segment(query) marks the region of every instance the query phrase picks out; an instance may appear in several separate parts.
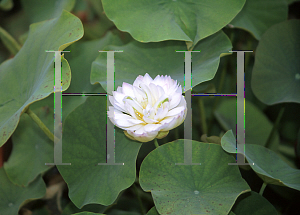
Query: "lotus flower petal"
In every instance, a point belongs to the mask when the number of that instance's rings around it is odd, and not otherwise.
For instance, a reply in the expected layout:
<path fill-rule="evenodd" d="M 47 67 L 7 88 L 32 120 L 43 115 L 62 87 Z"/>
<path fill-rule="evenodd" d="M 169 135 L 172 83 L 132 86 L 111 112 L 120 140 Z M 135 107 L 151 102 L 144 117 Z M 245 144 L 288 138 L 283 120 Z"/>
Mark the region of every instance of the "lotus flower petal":
<path fill-rule="evenodd" d="M 130 139 L 142 142 L 147 142 L 156 138 L 160 139 L 168 135 L 170 129 L 173 129 L 182 124 L 186 116 L 187 111 L 187 107 L 185 99 L 183 95 L 181 86 L 169 76 L 156 76 L 154 81 L 147 72 L 144 76 L 138 76 L 134 82 L 133 85 L 123 82 L 122 87 L 118 87 L 117 91 L 113 91 L 113 96 L 109 96 L 109 100 L 113 106 L 109 106 L 108 116 L 112 123 L 118 127 L 124 130 L 125 135 Z"/>

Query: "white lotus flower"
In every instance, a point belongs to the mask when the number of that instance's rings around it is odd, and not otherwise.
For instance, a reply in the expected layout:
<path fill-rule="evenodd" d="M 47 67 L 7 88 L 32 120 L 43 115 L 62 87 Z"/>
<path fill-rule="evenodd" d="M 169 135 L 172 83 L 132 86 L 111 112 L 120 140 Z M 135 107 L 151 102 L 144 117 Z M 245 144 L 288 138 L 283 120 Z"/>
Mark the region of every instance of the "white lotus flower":
<path fill-rule="evenodd" d="M 125 135 L 131 139 L 143 142 L 147 142 L 156 138 L 160 139 L 166 136 L 170 130 L 180 125 L 185 119 L 187 111 L 186 101 L 183 95 L 181 86 L 169 76 L 158 76 L 153 80 L 146 72 L 145 76 L 138 76 L 132 85 L 124 82 L 122 86 L 117 88 L 117 91 L 113 91 L 113 96 L 109 96 L 109 100 L 113 106 L 109 106 L 108 116 L 114 125 L 124 130 Z"/>

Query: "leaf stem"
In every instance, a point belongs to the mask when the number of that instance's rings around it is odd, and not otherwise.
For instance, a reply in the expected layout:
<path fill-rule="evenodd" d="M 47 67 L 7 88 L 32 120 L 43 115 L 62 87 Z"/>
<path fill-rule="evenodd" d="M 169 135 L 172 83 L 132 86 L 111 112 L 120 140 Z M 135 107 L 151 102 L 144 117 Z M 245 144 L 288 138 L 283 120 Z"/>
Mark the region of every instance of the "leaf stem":
<path fill-rule="evenodd" d="M 54 141 L 54 135 L 46 126 L 34 112 L 29 108 L 26 111 L 26 112 L 33 120 L 43 131 L 51 141 Z"/>
<path fill-rule="evenodd" d="M 285 108 L 286 107 L 282 107 L 280 110 L 279 114 L 278 115 L 271 131 L 266 142 L 266 143 L 265 147 L 268 148 L 270 148 L 273 138 L 278 127 L 280 121 L 283 115 Z"/>
<path fill-rule="evenodd" d="M 267 185 L 267 184 L 268 183 L 264 182 L 261 187 L 261 188 L 259 192 L 259 196 L 260 194 L 262 196 L 265 189 Z"/>
<path fill-rule="evenodd" d="M 139 194 L 138 193 L 138 189 L 136 185 L 134 183 L 133 186 L 135 194 L 137 197 L 139 204 L 141 212 L 143 215 L 145 214 L 145 210 L 141 199 Z"/>
<path fill-rule="evenodd" d="M 157 142 L 157 138 L 154 139 L 154 144 L 156 147 L 157 149 L 159 147 L 158 140 Z"/>
<path fill-rule="evenodd" d="M 202 132 L 203 134 L 207 134 L 207 130 L 206 117 L 205 109 L 203 101 L 203 98 L 200 97 L 199 100 L 200 116 L 201 124 Z"/>
<path fill-rule="evenodd" d="M 0 27 L 0 37 L 3 42 L 3 43 L 8 50 L 9 50 L 12 55 L 16 55 L 21 48 L 21 46 L 19 44 L 7 31 Z"/>

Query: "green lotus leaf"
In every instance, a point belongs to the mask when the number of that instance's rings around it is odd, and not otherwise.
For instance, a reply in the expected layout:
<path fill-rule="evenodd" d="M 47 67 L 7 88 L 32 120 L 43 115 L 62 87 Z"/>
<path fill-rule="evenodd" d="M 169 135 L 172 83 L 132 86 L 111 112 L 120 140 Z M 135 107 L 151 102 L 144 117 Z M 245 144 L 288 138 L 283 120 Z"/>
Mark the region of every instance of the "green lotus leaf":
<path fill-rule="evenodd" d="M 110 46 L 106 47 L 106 50 L 123 50 L 123 52 L 114 54 L 115 62 L 115 89 L 124 82 L 132 84 L 139 75 L 145 75 L 147 72 L 153 79 L 158 75 L 170 75 L 172 78 L 177 80 L 184 89 L 184 53 L 178 53 L 175 51 L 186 50 L 186 43 L 179 41 L 166 41 L 158 43 L 140 43 L 135 41 L 123 46 Z M 217 71 L 220 59 L 220 55 L 223 53 L 228 53 L 231 48 L 231 44 L 227 36 L 221 31 L 201 41 L 196 45 L 195 50 L 201 50 L 201 53 L 192 53 L 192 87 L 205 81 L 212 79 Z M 106 83 L 107 71 L 107 53 L 100 53 L 96 60 L 92 63 L 91 79 L 91 83 L 94 84 L 99 82 L 104 89 L 107 89 Z"/>
<path fill-rule="evenodd" d="M 135 180 L 136 174 L 136 166 L 135 162 L 141 143 L 135 142 L 128 139 L 120 129 L 116 128 L 115 133 L 115 163 L 124 163 L 124 165 L 98 165 L 98 163 L 106 163 L 106 96 L 91 96 L 86 99 L 86 101 L 69 114 L 65 120 L 63 127 L 63 136 L 62 155 L 63 162 L 71 163 L 70 167 L 61 165 L 57 166 L 62 176 L 68 185 L 69 189 L 69 196 L 73 203 L 79 208 L 87 204 L 97 203 L 95 204 L 109 205 L 113 203 L 121 191 L 131 186 Z"/>
<path fill-rule="evenodd" d="M 132 35 L 135 40 L 142 42 L 155 42 L 167 40 L 180 40 L 193 42 L 193 46 L 200 40 L 213 34 L 220 30 L 232 20 L 240 11 L 245 3 L 245 0 L 227 0 L 226 2 L 222 0 L 146 0 L 142 1 L 136 0 L 117 0 L 113 1 L 107 0 L 102 0 L 104 10 L 109 19 L 111 19 L 120 30 L 128 32 Z"/>
<path fill-rule="evenodd" d="M 256 144 L 265 146 L 272 129 L 273 125 L 264 113 L 249 101 L 245 99 L 245 142 L 248 144 Z M 218 121 L 225 131 L 232 129 L 234 134 L 236 133 L 236 99 L 229 98 L 225 98 L 223 102 L 219 105 L 214 113 Z M 270 144 L 271 149 L 276 149 L 279 145 L 279 135 L 276 131 L 274 137 L 272 140 L 271 145 Z M 243 126 L 242 124 L 238 126 Z"/>
<path fill-rule="evenodd" d="M 99 204 L 92 204 L 86 205 L 80 209 L 75 206 L 71 201 L 63 210 L 62 214 L 60 215 L 67 215 L 82 212 L 89 211 L 87 212 L 102 213 L 105 209 L 107 207 Z"/>
<path fill-rule="evenodd" d="M 31 25 L 28 38 L 21 49 L 14 58 L 3 62 L 0 66 L 0 146 L 4 144 L 17 127 L 22 112 L 32 103 L 48 96 L 54 91 L 54 71 L 53 67 L 54 63 L 54 53 L 46 53 L 47 50 L 62 50 L 82 37 L 83 33 L 83 29 L 81 21 L 75 16 L 65 11 L 59 17 L 51 20 L 38 23 Z M 67 61 L 62 57 L 62 91 L 66 90 L 70 84 L 71 76 L 70 69 Z"/>
<path fill-rule="evenodd" d="M 230 22 L 235 27 L 245 29 L 253 34 L 255 38 L 259 40 L 265 31 L 273 25 L 283 21 L 287 20 L 288 14 L 288 5 L 286 0 L 247 0 L 243 8 L 239 14 Z"/>
<path fill-rule="evenodd" d="M 255 192 L 252 191 L 247 193 L 240 195 L 232 209 L 233 212 L 237 215 L 259 215 L 266 214 L 264 215 L 270 214 L 274 215 L 278 214 L 276 210 L 272 204 L 266 199 L 262 196 Z"/>
<path fill-rule="evenodd" d="M 105 215 L 103 214 L 91 212 L 81 212 L 73 214 L 74 215 Z"/>
<path fill-rule="evenodd" d="M 165 144 L 157 148 L 148 154 L 142 163 L 140 171 L 140 184 L 143 190 L 151 193 L 153 197 L 156 209 L 161 214 L 172 214 L 176 215 L 189 214 L 203 214 L 210 213 L 227 215 L 239 195 L 245 192 L 251 191 L 249 187 L 242 177 L 237 166 L 227 165 L 234 162 L 234 158 L 230 155 L 225 153 L 220 145 L 192 141 L 192 159 L 193 163 L 201 163 L 201 165 L 175 165 L 175 163 L 183 163 L 184 159 L 184 140 L 176 140 L 176 141 Z"/>
<path fill-rule="evenodd" d="M 71 52 L 64 54 L 69 63 L 72 70 L 72 81 L 69 88 L 63 93 L 84 93 L 88 94 L 93 93 L 105 93 L 102 87 L 98 85 L 92 85 L 90 82 L 90 78 L 91 64 L 99 54 L 98 51 L 109 45 L 115 44 L 116 45 L 123 45 L 118 36 L 114 35 L 109 31 L 103 38 L 91 41 L 78 42 L 71 45 L 70 48 Z M 63 96 L 62 101 L 63 109 L 63 122 L 68 115 L 68 114 L 85 101 L 88 96 Z"/>
<path fill-rule="evenodd" d="M 295 102 L 300 103 L 300 51 L 300 20 L 289 20 L 273 26 L 269 29 L 266 32 L 261 39 L 256 51 L 255 61 L 252 76 L 251 84 L 253 92 L 258 99 L 264 103 L 269 105 L 286 102 Z"/>
<path fill-rule="evenodd" d="M 155 207 L 152 207 L 148 212 L 146 215 L 159 215 Z"/>
<path fill-rule="evenodd" d="M 264 147 L 259 145 L 249 144 L 245 144 L 245 149 L 238 144 L 236 146 L 236 140 L 231 130 L 225 133 L 221 140 L 221 144 L 224 150 L 230 153 L 244 153 L 248 163 L 253 164 L 249 166 L 268 184 L 272 184 L 276 185 L 287 186 L 296 190 L 300 191 L 300 170 L 291 167 L 283 161 L 281 159 L 276 153 Z"/>
<path fill-rule="evenodd" d="M 36 199 L 40 198 L 44 196 L 46 192 L 46 187 L 44 182 L 41 176 L 39 176 L 31 183 L 28 186 L 24 187 L 18 186 L 13 184 L 9 179 L 6 174 L 5 170 L 2 167 L 0 170 L 0 214 L 3 215 L 14 214 L 18 214 L 19 209 L 26 200 L 31 199 Z"/>
<path fill-rule="evenodd" d="M 76 0 L 59 0 L 61 1 L 45 0 L 42 1 L 38 0 L 21 0 L 22 6 L 23 7 L 25 12 L 31 23 L 34 23 L 54 18 L 59 17 L 61 13 L 63 10 L 70 11 L 72 10 L 75 4 Z"/>
<path fill-rule="evenodd" d="M 23 114 L 20 118 L 19 124 L 16 130 L 12 135 L 13 147 L 12 152 L 10 156 L 8 161 L 4 164 L 4 168 L 10 180 L 15 184 L 22 186 L 26 186 L 37 177 L 40 173 L 44 172 L 51 167 L 45 165 L 45 163 L 53 163 L 53 143 L 38 126 L 27 114 Z M 39 117 L 52 133 L 54 129 L 54 111 L 53 113 L 54 99 L 53 94 L 48 97 L 40 101 L 34 103 L 30 105 L 30 109 Z"/>

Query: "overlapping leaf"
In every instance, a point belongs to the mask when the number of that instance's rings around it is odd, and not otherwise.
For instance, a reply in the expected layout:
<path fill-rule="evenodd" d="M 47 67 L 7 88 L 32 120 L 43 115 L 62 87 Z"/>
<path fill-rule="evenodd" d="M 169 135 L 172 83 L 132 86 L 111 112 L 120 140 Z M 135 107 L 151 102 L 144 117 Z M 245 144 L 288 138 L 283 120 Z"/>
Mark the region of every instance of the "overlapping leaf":
<path fill-rule="evenodd" d="M 273 125 L 262 111 L 260 110 L 249 101 L 245 100 L 245 142 L 248 144 L 256 144 L 265 146 L 270 133 L 273 127 Z M 219 122 L 225 131 L 232 129 L 234 134 L 236 133 L 236 99 L 229 98 L 225 98 L 223 102 L 218 106 L 214 114 L 215 114 L 216 118 Z M 276 149 L 279 144 L 279 136 L 278 132 L 276 132 L 272 141 L 271 149 Z M 243 126 L 242 124 L 237 126 Z"/>
<path fill-rule="evenodd" d="M 300 103 L 300 51 L 300 20 L 289 20 L 273 26 L 263 35 L 257 48 L 256 53 L 255 62 L 252 74 L 252 89 L 257 98 L 264 103 L 269 105 L 286 102 L 295 102 Z"/>
<path fill-rule="evenodd" d="M 108 213 L 106 214 L 109 215 L 140 215 L 141 213 L 129 211 L 116 210 L 112 210 Z"/>
<path fill-rule="evenodd" d="M 70 87 L 64 93 L 87 93 L 85 94 L 94 93 L 106 93 L 99 85 L 92 85 L 90 82 L 90 78 L 91 64 L 99 54 L 98 50 L 103 50 L 106 46 L 111 44 L 120 45 L 122 44 L 118 36 L 114 35 L 110 31 L 103 38 L 91 41 L 79 42 L 72 45 L 70 47 L 71 52 L 64 54 L 69 63 L 72 69 L 72 81 Z M 63 121 L 69 113 L 86 100 L 87 96 L 64 96 L 62 100 L 63 108 Z"/>
<path fill-rule="evenodd" d="M 78 213 L 73 214 L 76 215 L 105 215 L 103 214 L 91 212 L 80 212 Z"/>
<path fill-rule="evenodd" d="M 6 61 L 0 65 L 0 146 L 3 145 L 12 134 L 18 124 L 20 116 L 23 111 L 29 104 L 42 99 L 50 95 L 53 91 L 54 76 L 53 69 L 54 61 L 53 53 L 46 53 L 46 50 L 62 50 L 72 43 L 81 38 L 83 34 L 83 30 L 82 25 L 79 19 L 68 12 L 64 11 L 59 18 L 31 25 L 28 38 L 22 48 L 14 58 Z M 62 62 L 62 90 L 66 90 L 70 83 L 71 75 L 69 65 L 63 57 Z"/>
<path fill-rule="evenodd" d="M 21 2 L 26 14 L 32 24 L 33 23 L 38 22 L 53 18 L 59 17 L 61 13 L 63 10 L 70 11 L 73 9 L 76 0 L 59 0 L 61 1 L 45 0 L 42 1 L 38 0 L 22 0 Z"/>
<path fill-rule="evenodd" d="M 21 187 L 13 184 L 9 179 L 6 174 L 5 170 L 2 167 L 0 170 L 0 214 L 3 215 L 14 214 L 18 214 L 19 208 L 24 202 L 25 200 L 30 199 L 35 199 L 40 198 L 44 196 L 46 192 L 46 187 L 43 180 L 41 176 L 38 177 L 31 183 L 26 187 Z"/>
<path fill-rule="evenodd" d="M 101 205 L 97 204 L 93 204 L 87 205 L 83 207 L 80 209 L 75 206 L 71 201 L 63 210 L 63 211 L 61 215 L 67 215 L 82 212 L 87 211 L 97 213 L 103 212 L 105 210 L 106 206 Z"/>
<path fill-rule="evenodd" d="M 215 33 L 231 21 L 241 10 L 246 0 L 227 0 L 226 2 L 222 0 L 147 0 L 143 1 L 133 0 L 126 0 L 128 1 L 118 0 L 113 1 L 107 0 L 102 0 L 104 10 L 106 14 L 115 24 L 120 30 L 128 32 L 138 41 L 143 42 L 156 42 L 166 40 L 176 40 L 191 41 L 194 45 L 200 40 Z"/>
<path fill-rule="evenodd" d="M 46 166 L 45 163 L 53 163 L 53 142 L 45 134 L 27 114 L 23 114 L 20 119 L 20 122 L 17 128 L 12 137 L 13 143 L 13 149 L 8 161 L 4 165 L 5 170 L 10 180 L 14 183 L 20 186 L 26 186 L 32 181 L 41 173 L 49 169 L 49 166 Z M 54 99 L 52 94 L 50 96 L 46 98 L 31 105 L 30 109 L 35 112 L 38 116 L 48 128 L 53 133 L 54 123 L 53 113 Z"/>
<path fill-rule="evenodd" d="M 233 212 L 237 215 L 259 215 L 266 214 L 264 215 L 270 214 L 274 215 L 278 214 L 276 210 L 272 204 L 266 199 L 262 196 L 255 192 L 251 191 L 240 196 L 239 197 L 236 202 L 232 209 Z"/>
<path fill-rule="evenodd" d="M 259 40 L 265 31 L 273 25 L 283 21 L 287 20 L 288 14 L 288 5 L 286 0 L 247 0 L 243 8 L 239 14 L 230 22 L 235 27 L 245 29 L 249 31 Z"/>
<path fill-rule="evenodd" d="M 300 191 L 300 170 L 295 169 L 291 167 L 280 159 L 280 157 L 274 152 L 264 147 L 259 145 L 249 144 L 245 144 L 245 156 L 248 162 L 255 165 L 250 165 L 253 170 L 267 183 L 277 185 L 286 186 Z M 244 149 L 240 145 L 236 145 L 236 141 L 231 130 L 225 133 L 221 140 L 221 144 L 224 150 L 230 153 L 244 153 Z"/>
<path fill-rule="evenodd" d="M 152 207 L 148 212 L 146 215 L 159 215 L 155 207 Z"/>
<path fill-rule="evenodd" d="M 202 143 L 196 141 L 192 141 L 193 147 L 193 154 L 192 159 L 193 163 L 201 163 L 201 165 L 175 165 L 175 163 L 183 163 L 184 140 L 178 140 L 163 145 L 154 150 L 145 158 L 141 166 L 140 173 L 140 185 L 144 191 L 151 191 L 157 211 L 161 214 L 203 214 L 207 213 L 220 214 L 228 214 L 237 197 L 242 193 L 250 191 L 249 187 L 240 174 L 238 167 L 227 164 L 234 162 L 234 158 L 224 152 L 220 146 L 216 144 Z"/>
<path fill-rule="evenodd" d="M 124 46 L 108 46 L 105 50 L 123 50 L 123 53 L 115 53 L 115 87 L 120 86 L 125 82 L 132 84 L 137 76 L 147 73 L 153 78 L 158 75 L 169 75 L 180 83 L 183 88 L 184 86 L 184 53 L 178 53 L 175 51 L 186 50 L 186 45 L 184 42 L 176 41 L 164 41 L 166 42 L 154 43 L 149 43 L 145 44 L 137 42 L 132 42 Z M 198 84 L 213 78 L 217 70 L 222 52 L 223 53 L 228 53 L 231 48 L 231 44 L 227 36 L 221 31 L 201 41 L 196 45 L 195 50 L 201 50 L 201 53 L 193 53 L 192 58 L 192 86 L 194 87 Z M 107 53 L 100 53 L 96 60 L 92 63 L 91 80 L 92 84 L 99 82 L 106 91 L 107 57 Z"/>
<path fill-rule="evenodd" d="M 71 163 L 71 166 L 58 166 L 59 171 L 68 185 L 69 189 L 69 196 L 73 203 L 79 208 L 87 204 L 95 203 L 104 205 L 108 205 L 112 204 L 120 192 L 132 185 L 135 179 L 135 163 L 138 151 L 141 144 L 128 139 L 120 129 L 116 129 L 115 150 L 115 163 L 124 163 L 124 165 L 98 165 L 98 163 L 106 163 L 106 96 L 94 96 L 89 98 L 69 114 L 65 121 L 63 131 L 63 162 Z"/>
<path fill-rule="evenodd" d="M 108 30 L 114 28 L 114 23 L 110 20 L 107 17 L 104 11 L 103 12 L 103 8 L 101 0 L 91 0 L 87 1 L 77 1 L 74 9 L 74 13 L 77 14 L 83 18 L 87 17 L 87 22 L 84 22 L 85 36 L 84 34 L 85 39 L 87 39 L 92 40 L 101 38 Z M 91 23 L 90 21 L 91 17 L 95 16 L 97 13 L 97 19 L 94 19 Z M 86 14 L 89 14 L 90 16 L 86 17 Z"/>

